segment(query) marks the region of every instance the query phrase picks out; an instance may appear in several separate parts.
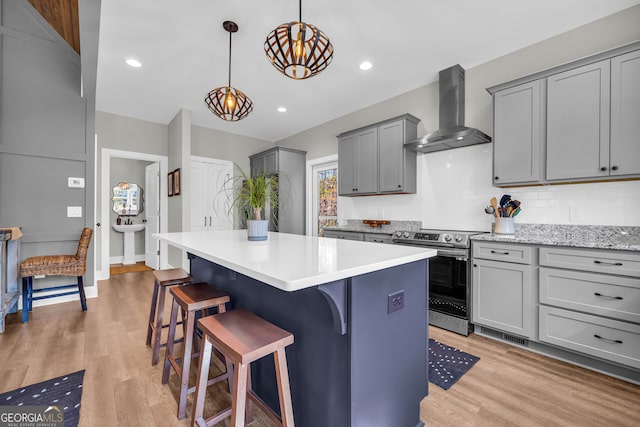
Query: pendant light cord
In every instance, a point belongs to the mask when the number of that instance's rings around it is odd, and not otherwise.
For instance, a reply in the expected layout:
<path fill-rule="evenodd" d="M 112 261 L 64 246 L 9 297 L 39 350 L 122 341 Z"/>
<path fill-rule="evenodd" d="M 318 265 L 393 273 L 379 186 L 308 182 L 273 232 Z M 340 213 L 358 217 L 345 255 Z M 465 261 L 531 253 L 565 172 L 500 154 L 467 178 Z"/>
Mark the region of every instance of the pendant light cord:
<path fill-rule="evenodd" d="M 302 22 L 302 0 L 299 0 L 299 22 Z"/>
<path fill-rule="evenodd" d="M 230 30 L 229 32 L 229 56 L 228 75 L 228 86 L 231 87 L 230 80 L 231 82 L 231 63 L 232 45 L 232 39 L 231 41 L 232 36 L 232 32 Z"/>

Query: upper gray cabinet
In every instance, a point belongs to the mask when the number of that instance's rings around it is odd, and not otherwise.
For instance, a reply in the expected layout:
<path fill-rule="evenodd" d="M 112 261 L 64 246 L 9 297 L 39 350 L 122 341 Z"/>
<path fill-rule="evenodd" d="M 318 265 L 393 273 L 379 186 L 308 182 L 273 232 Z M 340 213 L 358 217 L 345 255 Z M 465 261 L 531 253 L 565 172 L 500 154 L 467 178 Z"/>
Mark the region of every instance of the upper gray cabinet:
<path fill-rule="evenodd" d="M 277 174 L 279 169 L 278 168 L 278 159 L 279 149 L 271 149 L 255 155 L 250 156 L 250 164 L 251 176 L 255 177 L 256 175 L 265 174 Z"/>
<path fill-rule="evenodd" d="M 610 125 L 611 129 L 610 144 L 610 176 L 640 174 L 640 50 L 616 57 L 611 60 L 611 120 Z"/>
<path fill-rule="evenodd" d="M 543 173 L 541 156 L 543 152 L 545 102 L 545 81 L 537 80 L 497 92 L 493 94 L 494 106 L 494 169 L 493 182 L 495 186 L 535 183 L 540 181 Z"/>
<path fill-rule="evenodd" d="M 406 113 L 405 115 L 374 124 L 366 127 L 343 133 L 338 136 L 339 148 L 339 176 L 338 185 L 339 195 L 344 196 L 403 193 L 416 193 L 416 152 L 404 148 L 404 143 L 417 137 L 417 126 L 419 119 Z"/>
<path fill-rule="evenodd" d="M 494 97 L 494 185 L 501 186 L 575 182 L 601 180 L 640 178 L 640 145 L 638 141 L 640 130 L 640 43 L 638 42 L 487 89 Z"/>
<path fill-rule="evenodd" d="M 363 130 L 351 135 L 346 136 L 339 138 L 339 173 L 338 186 L 340 195 L 347 195 L 370 194 L 377 192 L 378 162 L 378 128 Z"/>
<path fill-rule="evenodd" d="M 574 69 L 548 77 L 547 82 L 547 180 L 560 180 L 609 176 L 609 156 L 610 78 L 610 61 L 606 60 Z"/>

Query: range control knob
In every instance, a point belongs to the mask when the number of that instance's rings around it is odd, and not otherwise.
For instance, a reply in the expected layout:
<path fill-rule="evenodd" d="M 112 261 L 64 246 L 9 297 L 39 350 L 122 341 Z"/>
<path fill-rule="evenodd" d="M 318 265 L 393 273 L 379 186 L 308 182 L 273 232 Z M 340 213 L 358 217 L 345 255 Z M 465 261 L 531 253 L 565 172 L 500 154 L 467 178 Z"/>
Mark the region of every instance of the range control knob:
<path fill-rule="evenodd" d="M 402 236 L 402 232 L 400 231 L 396 231 L 395 234 L 396 237 L 400 238 Z"/>
<path fill-rule="evenodd" d="M 452 236 L 448 234 L 446 234 L 442 237 L 444 237 L 444 239 L 446 242 L 450 242 L 452 238 Z"/>
<path fill-rule="evenodd" d="M 454 239 L 455 239 L 456 242 L 461 242 L 463 238 L 461 235 L 455 235 Z"/>
<path fill-rule="evenodd" d="M 408 232 L 404 232 L 403 236 L 406 238 L 409 238 L 410 237 L 410 233 Z"/>

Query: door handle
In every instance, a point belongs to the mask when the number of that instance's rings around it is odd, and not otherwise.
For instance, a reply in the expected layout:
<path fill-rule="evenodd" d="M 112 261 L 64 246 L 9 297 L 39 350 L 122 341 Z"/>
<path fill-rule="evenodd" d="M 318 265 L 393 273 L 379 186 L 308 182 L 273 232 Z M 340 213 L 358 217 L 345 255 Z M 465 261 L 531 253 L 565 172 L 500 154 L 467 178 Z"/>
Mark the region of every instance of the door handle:
<path fill-rule="evenodd" d="M 207 220 L 205 215 L 204 217 L 204 227 L 208 226 L 207 225 Z"/>

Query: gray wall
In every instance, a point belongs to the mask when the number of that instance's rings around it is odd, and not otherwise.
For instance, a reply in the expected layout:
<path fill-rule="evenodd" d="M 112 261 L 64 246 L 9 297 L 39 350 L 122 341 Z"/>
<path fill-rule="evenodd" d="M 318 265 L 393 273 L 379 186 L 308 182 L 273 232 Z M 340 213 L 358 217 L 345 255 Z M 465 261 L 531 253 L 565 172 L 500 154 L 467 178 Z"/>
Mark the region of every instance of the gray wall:
<path fill-rule="evenodd" d="M 145 167 L 153 163 L 146 161 L 118 158 L 112 158 L 110 166 L 110 186 L 112 187 L 121 182 L 128 182 L 138 184 L 143 190 L 144 196 L 145 184 Z M 111 225 L 116 223 L 118 215 L 111 209 L 109 223 L 104 224 L 110 228 L 110 257 L 122 257 L 124 254 L 124 234 L 120 232 L 115 231 Z M 145 255 L 145 231 L 134 233 L 135 251 L 135 255 Z M 133 223 L 142 223 L 146 216 L 146 211 L 136 216 L 122 217 L 123 221 L 130 218 Z"/>
<path fill-rule="evenodd" d="M 22 226 L 24 234 L 21 247 L 21 259 L 36 255 L 75 253 L 83 226 L 94 227 L 94 137 L 95 75 L 97 55 L 87 54 L 87 59 L 82 61 L 83 73 L 79 56 L 25 0 L 0 0 L 1 41 L 0 48 L 0 72 L 2 81 L 0 99 L 0 226 Z M 85 0 L 80 12 L 80 20 L 94 19 L 99 11 L 99 0 Z M 82 21 L 81 36 L 87 35 L 86 47 L 83 37 L 83 51 L 97 48 L 97 22 L 89 31 Z M 40 287 L 69 282 L 69 278 L 49 277 L 35 282 L 33 286 Z M 92 246 L 89 252 L 85 282 L 88 287 L 94 284 Z M 72 189 L 67 186 L 67 177 L 85 177 L 85 189 Z M 81 206 L 83 215 L 79 218 L 66 218 L 67 206 Z M 80 93 L 81 79 L 84 79 L 84 98 Z"/>

